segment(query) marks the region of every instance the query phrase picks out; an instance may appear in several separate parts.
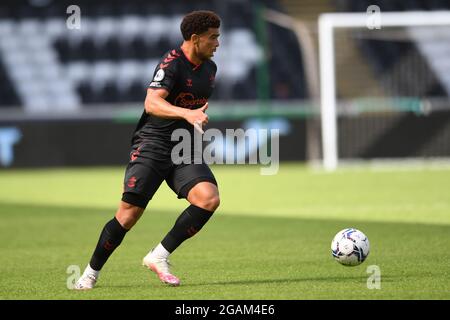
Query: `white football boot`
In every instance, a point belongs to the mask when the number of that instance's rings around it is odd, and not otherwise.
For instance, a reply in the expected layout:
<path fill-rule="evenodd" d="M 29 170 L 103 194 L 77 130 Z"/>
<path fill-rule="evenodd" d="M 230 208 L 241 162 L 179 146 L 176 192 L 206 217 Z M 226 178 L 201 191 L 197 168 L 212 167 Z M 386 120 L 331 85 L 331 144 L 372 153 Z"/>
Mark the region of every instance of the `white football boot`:
<path fill-rule="evenodd" d="M 83 274 L 78 280 L 75 285 L 74 288 L 74 290 L 89 290 L 93 289 L 97 281 L 97 277 L 93 276 L 95 275 L 89 274 L 85 275 Z"/>
<path fill-rule="evenodd" d="M 162 282 L 172 286 L 180 286 L 180 280 L 170 272 L 170 264 L 168 259 L 152 257 L 151 254 L 149 254 L 143 258 L 142 266 L 145 266 L 157 274 L 159 278 Z"/>

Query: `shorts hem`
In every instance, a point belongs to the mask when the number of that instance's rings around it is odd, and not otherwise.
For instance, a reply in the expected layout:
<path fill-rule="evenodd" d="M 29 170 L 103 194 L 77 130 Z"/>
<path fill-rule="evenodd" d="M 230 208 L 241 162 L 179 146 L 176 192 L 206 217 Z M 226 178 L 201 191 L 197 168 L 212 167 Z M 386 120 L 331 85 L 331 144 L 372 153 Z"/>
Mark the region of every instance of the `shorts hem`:
<path fill-rule="evenodd" d="M 145 209 L 151 199 L 140 194 L 129 192 L 124 192 L 122 196 L 122 201 L 123 201 L 129 204 Z"/>
<path fill-rule="evenodd" d="M 217 181 L 212 177 L 205 176 L 203 177 L 199 177 L 192 180 L 181 187 L 178 193 L 178 199 L 187 198 L 187 196 L 190 190 L 197 184 L 201 182 L 210 182 L 217 186 Z"/>

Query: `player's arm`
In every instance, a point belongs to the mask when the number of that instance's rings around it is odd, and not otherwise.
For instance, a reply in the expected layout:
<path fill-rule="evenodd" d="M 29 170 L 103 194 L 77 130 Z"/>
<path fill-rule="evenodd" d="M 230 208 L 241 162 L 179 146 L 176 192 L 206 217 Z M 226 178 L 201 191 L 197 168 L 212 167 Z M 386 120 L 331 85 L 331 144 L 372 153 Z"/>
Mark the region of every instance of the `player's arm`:
<path fill-rule="evenodd" d="M 175 106 L 166 101 L 165 99 L 169 94 L 168 90 L 161 88 L 157 89 L 149 88 L 147 91 L 147 95 L 145 101 L 145 109 L 147 113 L 158 117 L 172 119 L 184 119 L 196 127 L 196 123 L 202 124 L 206 124 L 208 121 L 208 116 L 204 112 L 208 107 L 208 103 L 198 109 L 192 110 Z"/>

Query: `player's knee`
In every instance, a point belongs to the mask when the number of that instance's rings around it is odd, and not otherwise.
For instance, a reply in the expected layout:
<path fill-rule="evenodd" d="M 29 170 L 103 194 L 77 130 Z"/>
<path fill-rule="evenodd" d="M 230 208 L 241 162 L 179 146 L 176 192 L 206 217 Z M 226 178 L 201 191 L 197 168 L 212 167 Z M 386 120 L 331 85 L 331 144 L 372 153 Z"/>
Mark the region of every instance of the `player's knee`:
<path fill-rule="evenodd" d="M 135 225 L 139 218 L 138 219 L 135 215 L 128 213 L 130 212 L 125 212 L 121 211 L 123 212 L 119 212 L 116 214 L 116 218 L 123 228 L 129 230 Z"/>
<path fill-rule="evenodd" d="M 220 198 L 218 194 L 211 194 L 207 195 L 201 199 L 200 198 L 200 202 L 198 206 L 209 211 L 214 212 L 219 207 L 220 203 Z"/>
<path fill-rule="evenodd" d="M 120 206 L 116 214 L 116 218 L 121 225 L 126 229 L 130 229 L 134 226 L 141 216 L 144 210 L 144 209 L 122 201 Z"/>
<path fill-rule="evenodd" d="M 212 212 L 214 212 L 218 208 L 220 204 L 220 200 L 219 193 L 217 187 L 208 182 L 202 182 L 195 186 L 189 193 L 187 199 L 191 204 Z"/>
<path fill-rule="evenodd" d="M 208 205 L 207 203 L 209 209 L 208 210 L 213 212 L 216 211 L 220 204 L 220 199 L 219 195 L 213 195 L 210 199 L 209 197 Z"/>

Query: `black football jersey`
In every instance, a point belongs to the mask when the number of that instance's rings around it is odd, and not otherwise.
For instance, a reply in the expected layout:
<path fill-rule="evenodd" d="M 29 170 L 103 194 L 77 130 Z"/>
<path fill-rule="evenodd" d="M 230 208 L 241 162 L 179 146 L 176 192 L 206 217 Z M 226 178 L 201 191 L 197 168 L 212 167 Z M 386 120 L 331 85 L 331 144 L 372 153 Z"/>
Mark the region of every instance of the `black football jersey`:
<path fill-rule="evenodd" d="M 162 88 L 166 89 L 169 93 L 166 100 L 173 105 L 184 108 L 191 109 L 196 109 L 202 107 L 208 100 L 211 95 L 214 88 L 214 84 L 217 67 L 213 61 L 209 60 L 205 61 L 197 66 L 188 59 L 181 48 L 167 52 L 156 67 L 149 88 L 157 89 Z M 171 136 L 173 131 L 179 128 L 183 128 L 189 130 L 193 136 L 193 126 L 184 119 L 167 119 L 148 114 L 144 110 L 133 136 L 133 145 L 146 144 L 148 143 L 157 146 L 156 150 L 161 150 L 166 153 L 170 151 L 176 142 L 171 141 Z"/>

